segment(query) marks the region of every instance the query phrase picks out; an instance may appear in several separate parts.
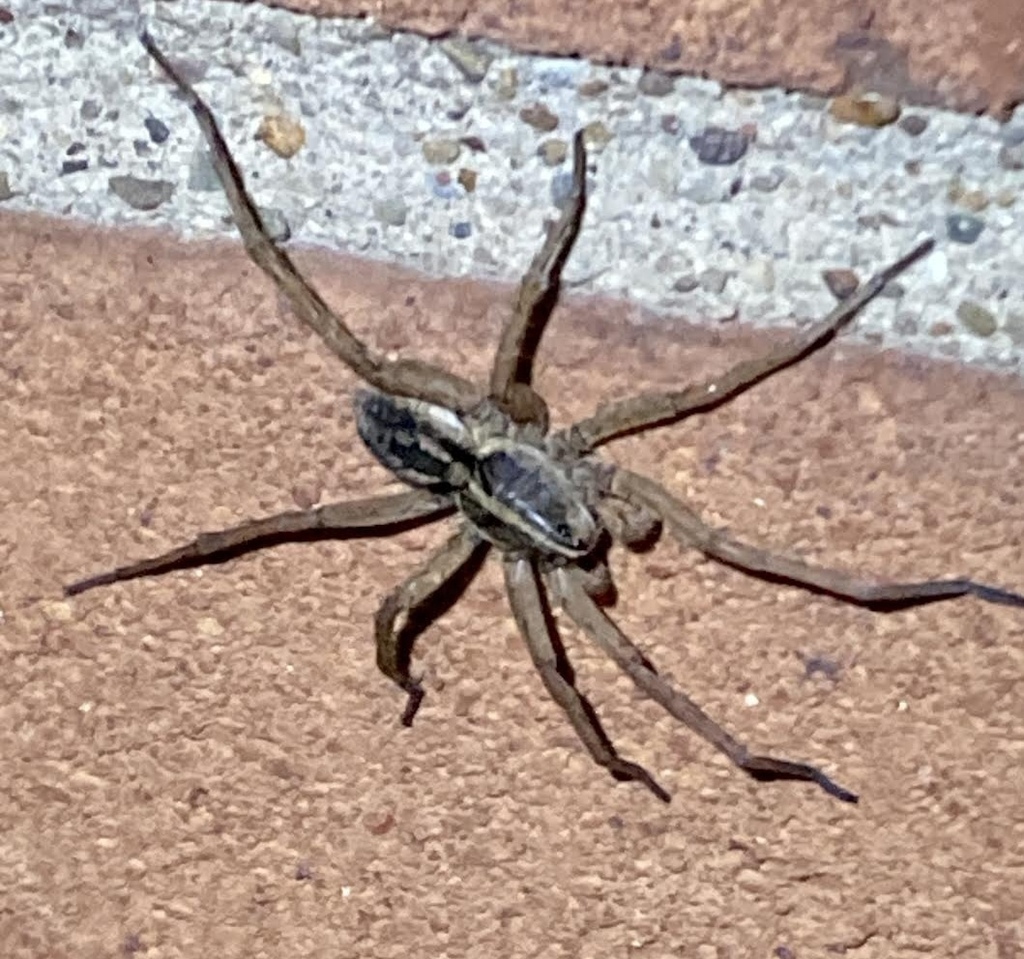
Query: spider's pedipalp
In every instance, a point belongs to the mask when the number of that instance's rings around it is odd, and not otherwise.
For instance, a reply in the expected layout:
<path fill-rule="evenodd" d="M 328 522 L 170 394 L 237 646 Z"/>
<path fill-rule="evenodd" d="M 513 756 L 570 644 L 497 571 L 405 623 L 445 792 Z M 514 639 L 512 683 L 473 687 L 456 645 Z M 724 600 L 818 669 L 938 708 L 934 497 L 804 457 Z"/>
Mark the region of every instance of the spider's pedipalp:
<path fill-rule="evenodd" d="M 401 718 L 403 725 L 410 726 L 425 694 L 420 681 L 411 675 L 410 666 L 412 646 L 416 636 L 442 611 L 443 605 L 449 605 L 465 587 L 478 567 L 472 562 L 482 560 L 487 548 L 470 528 L 464 526 L 431 554 L 429 558 L 385 598 L 375 615 L 375 629 L 377 665 L 381 672 L 408 694 L 408 701 Z M 453 583 L 456 587 L 456 595 L 443 595 Z M 460 574 L 467 570 L 470 574 L 460 580 Z"/>
<path fill-rule="evenodd" d="M 196 120 L 207 144 L 211 161 L 250 259 L 275 283 L 299 318 L 316 332 L 328 348 L 359 376 L 378 389 L 393 394 L 412 397 L 463 411 L 471 408 L 482 399 L 481 392 L 472 383 L 441 368 L 418 360 L 390 360 L 374 352 L 356 336 L 297 270 L 290 257 L 270 236 L 211 110 L 190 84 L 159 48 L 145 29 L 138 34 L 141 44 L 179 91 Z"/>
<path fill-rule="evenodd" d="M 970 595 L 991 603 L 1024 607 L 1024 595 L 963 578 L 928 580 L 916 582 L 897 582 L 861 576 L 841 570 L 814 565 L 797 558 L 771 552 L 742 542 L 707 525 L 695 512 L 657 483 L 640 475 L 621 470 L 616 475 L 614 482 L 621 493 L 647 505 L 661 515 L 673 536 L 684 545 L 696 548 L 711 558 L 762 578 L 787 582 L 804 588 L 831 595 L 855 604 L 882 610 L 891 610 Z"/>
<path fill-rule="evenodd" d="M 549 588 L 567 614 L 633 681 L 637 687 L 669 713 L 727 756 L 736 766 L 758 779 L 786 779 L 814 782 L 831 795 L 845 802 L 857 802 L 858 796 L 837 784 L 818 768 L 812 765 L 763 755 L 751 755 L 746 746 L 734 738 L 701 709 L 693 700 L 657 673 L 647 658 L 589 596 L 575 569 L 567 567 L 550 571 L 547 575 Z"/>
<path fill-rule="evenodd" d="M 718 407 L 777 372 L 794 364 L 827 345 L 844 326 L 848 325 L 865 306 L 882 292 L 890 281 L 932 251 L 935 241 L 929 238 L 874 276 L 847 298 L 839 302 L 828 315 L 762 355 L 741 361 L 717 377 L 675 391 L 641 394 L 601 406 L 593 415 L 577 423 L 566 432 L 569 440 L 580 453 L 588 452 L 613 438 L 676 422 L 689 415 Z"/>
<path fill-rule="evenodd" d="M 421 489 L 397 494 L 330 504 L 306 510 L 286 512 L 242 523 L 224 530 L 202 533 L 193 541 L 159 555 L 132 563 L 71 583 L 64 587 L 65 595 L 76 595 L 99 586 L 228 560 L 242 554 L 287 541 L 320 536 L 333 538 L 369 536 L 393 533 L 438 518 L 452 511 L 451 501 Z"/>
<path fill-rule="evenodd" d="M 662 524 L 662 518 L 642 503 L 613 495 L 604 495 L 596 507 L 602 522 L 614 540 L 634 550 L 641 550 L 654 544 L 660 535 Z"/>
<path fill-rule="evenodd" d="M 507 591 L 514 617 L 535 665 L 548 692 L 565 713 L 579 738 L 596 762 L 607 769 L 615 779 L 640 782 L 662 801 L 669 802 L 671 797 L 642 766 L 620 757 L 601 725 L 589 701 L 575 688 L 571 668 L 562 650 L 539 579 L 535 564 L 530 559 L 504 560 L 503 566 Z"/>

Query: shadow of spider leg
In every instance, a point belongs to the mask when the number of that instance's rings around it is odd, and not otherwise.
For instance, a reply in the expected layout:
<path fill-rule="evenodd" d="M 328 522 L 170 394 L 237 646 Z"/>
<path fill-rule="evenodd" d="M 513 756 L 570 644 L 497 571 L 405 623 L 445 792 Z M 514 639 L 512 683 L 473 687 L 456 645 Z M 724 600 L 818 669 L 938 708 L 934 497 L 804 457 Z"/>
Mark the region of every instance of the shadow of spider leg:
<path fill-rule="evenodd" d="M 331 504 L 307 510 L 286 512 L 240 524 L 220 531 L 202 533 L 192 541 L 162 554 L 118 567 L 64 586 L 64 595 L 76 595 L 96 587 L 176 570 L 223 562 L 249 552 L 292 540 L 386 535 L 448 515 L 453 508 L 447 499 L 421 489 L 397 494 Z"/>
<path fill-rule="evenodd" d="M 809 564 L 799 559 L 770 552 L 739 541 L 705 524 L 695 512 L 654 481 L 621 469 L 613 480 L 613 489 L 642 503 L 662 517 L 672 535 L 684 545 L 694 547 L 713 559 L 766 579 L 781 580 L 815 591 L 829 594 L 858 605 L 883 609 L 894 609 L 968 595 L 996 604 L 1024 607 L 1024 595 L 962 578 L 930 580 L 910 583 L 900 583 L 861 576 L 840 570 Z"/>
<path fill-rule="evenodd" d="M 514 618 L 525 641 L 534 664 L 552 698 L 563 710 L 579 738 L 596 762 L 607 769 L 615 779 L 640 782 L 662 801 L 669 802 L 671 797 L 643 767 L 620 757 L 604 730 L 590 703 L 575 687 L 572 668 L 558 640 L 549 605 L 542 589 L 535 564 L 529 559 L 506 559 L 503 564 L 506 586 Z M 586 596 L 586 587 L 581 584 L 580 589 Z"/>
<path fill-rule="evenodd" d="M 412 677 L 409 669 L 413 643 L 417 635 L 438 615 L 442 608 L 455 600 L 471 579 L 488 548 L 470 528 L 464 527 L 434 551 L 428 559 L 386 597 L 375 615 L 375 633 L 378 669 L 409 695 L 401 720 L 403 725 L 410 726 L 423 700 L 424 692 L 420 680 Z M 453 586 L 455 595 L 445 595 Z M 468 569 L 469 576 L 461 575 Z"/>
<path fill-rule="evenodd" d="M 558 298 L 561 274 L 579 233 L 586 205 L 586 150 L 582 131 L 577 131 L 574 140 L 572 187 L 562 214 L 549 231 L 544 243 L 531 262 L 519 285 L 512 313 L 503 330 L 496 352 L 490 379 L 490 396 L 516 422 L 537 422 L 546 432 L 548 420 L 547 404 L 532 388 L 533 361 L 543 333 Z"/>
<path fill-rule="evenodd" d="M 162 52 L 146 30 L 139 33 L 140 42 L 179 91 L 195 118 L 207 143 L 213 168 L 220 182 L 249 257 L 271 279 L 286 298 L 297 316 L 320 336 L 326 346 L 360 377 L 381 391 L 423 400 L 464 412 L 477 404 L 481 398 L 480 390 L 470 382 L 443 369 L 421 361 L 403 359 L 391 360 L 375 353 L 355 335 L 297 270 L 289 255 L 274 242 L 263 223 L 262 218 L 244 183 L 244 179 L 208 106 Z"/>
<path fill-rule="evenodd" d="M 730 735 L 685 694 L 659 675 L 641 652 L 591 598 L 574 568 L 565 567 L 550 571 L 547 577 L 549 588 L 569 617 L 631 678 L 638 688 L 673 716 L 727 756 L 735 765 L 758 780 L 784 779 L 814 782 L 831 795 L 845 802 L 858 802 L 858 796 L 838 785 L 815 766 L 764 755 L 752 755 L 747 747 Z"/>
<path fill-rule="evenodd" d="M 884 269 L 839 304 L 825 317 L 764 354 L 738 363 L 720 375 L 677 391 L 641 394 L 601 406 L 592 416 L 575 424 L 569 431 L 572 444 L 580 452 L 587 452 L 616 437 L 675 422 L 689 415 L 718 407 L 777 372 L 798 362 L 827 345 L 871 300 L 878 296 L 889 282 L 932 251 L 935 240 L 927 239 L 899 260 Z"/>

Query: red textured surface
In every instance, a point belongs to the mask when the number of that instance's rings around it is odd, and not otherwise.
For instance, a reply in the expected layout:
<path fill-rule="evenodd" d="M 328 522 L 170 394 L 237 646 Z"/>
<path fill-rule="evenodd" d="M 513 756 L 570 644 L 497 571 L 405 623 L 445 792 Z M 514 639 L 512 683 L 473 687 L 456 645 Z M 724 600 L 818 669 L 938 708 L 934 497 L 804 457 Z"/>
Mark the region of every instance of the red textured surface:
<path fill-rule="evenodd" d="M 774 85 L 833 94 L 856 86 L 916 103 L 943 104 L 954 108 L 1004 114 L 1024 98 L 1024 18 L 1019 0 L 967 0 L 936 5 L 928 0 L 842 0 L 825 3 L 799 3 L 792 0 L 700 0 L 684 3 L 644 0 L 570 0 L 558 4 L 539 0 L 372 0 L 264 0 L 270 4 L 319 15 L 370 15 L 387 25 L 435 35 L 448 32 L 493 38 L 522 49 L 555 54 L 580 54 L 593 59 L 704 75 L 726 83 L 757 86 Z"/>
<path fill-rule="evenodd" d="M 6 214 L 0 220 L 0 385 L 0 656 L 0 951 L 5 957 L 180 956 L 771 956 L 780 945 L 805 958 L 847 945 L 858 956 L 1015 957 L 1024 947 L 1019 890 L 1024 887 L 1024 612 L 963 600 L 884 617 L 743 576 L 664 543 L 646 557 L 618 556 L 619 620 L 662 668 L 751 746 L 817 762 L 864 798 L 853 808 L 800 784 L 755 785 L 636 694 L 611 666 L 570 635 L 581 679 L 625 754 L 646 764 L 676 797 L 666 808 L 636 785 L 618 785 L 591 764 L 543 690 L 515 633 L 493 565 L 417 646 L 429 695 L 414 729 L 399 728 L 400 697 L 374 669 L 370 622 L 378 601 L 444 533 L 438 527 L 387 541 L 285 546 L 207 570 L 138 581 L 63 600 L 62 582 L 252 515 L 367 493 L 385 479 L 358 443 L 345 401 L 354 381 L 285 310 L 236 245 L 184 245 L 158 234 L 114 234 Z M 840 347 L 708 417 L 615 446 L 613 456 L 685 493 L 707 516 L 762 544 L 797 549 L 821 560 L 904 577 L 961 573 L 1008 586 L 1024 587 L 1024 388 L 1008 379 Z M 750 353 L 764 337 L 630 327 L 623 304 L 578 302 L 559 312 L 543 350 L 538 380 L 561 420 L 588 412 L 601 396 L 678 382 Z M 481 376 L 508 303 L 508 290 L 439 282 L 334 256 L 299 254 L 330 300 L 378 344 L 411 350 Z M 843 665 L 837 681 L 805 677 L 800 655 L 831 655 Z"/>

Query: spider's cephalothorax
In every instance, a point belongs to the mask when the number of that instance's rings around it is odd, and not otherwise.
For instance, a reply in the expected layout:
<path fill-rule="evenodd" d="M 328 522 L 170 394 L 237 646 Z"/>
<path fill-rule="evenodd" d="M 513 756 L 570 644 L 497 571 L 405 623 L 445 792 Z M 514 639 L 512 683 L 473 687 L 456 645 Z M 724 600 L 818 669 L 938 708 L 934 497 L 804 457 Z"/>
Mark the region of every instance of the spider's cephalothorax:
<path fill-rule="evenodd" d="M 370 389 L 356 393 L 357 430 L 375 456 L 412 489 L 251 520 L 229 529 L 205 534 L 178 548 L 67 585 L 69 596 L 105 584 L 219 560 L 286 539 L 314 534 L 344 537 L 392 532 L 456 514 L 456 530 L 414 573 L 386 596 L 375 618 L 377 662 L 383 673 L 409 695 L 402 720 L 410 724 L 424 693 L 410 669 L 411 644 L 437 597 L 490 548 L 499 553 L 512 613 L 547 690 L 563 710 L 591 756 L 617 778 L 641 782 L 663 801 L 670 797 L 644 768 L 619 756 L 587 700 L 576 687 L 549 608 L 553 602 L 650 697 L 755 778 L 809 780 L 844 802 L 858 798 L 812 765 L 751 752 L 660 674 L 595 601 L 612 592 L 605 554 L 609 541 L 640 544 L 662 525 L 683 544 L 742 571 L 829 594 L 853 603 L 885 610 L 969 594 L 988 602 L 1024 608 L 1024 595 L 963 579 L 898 583 L 857 576 L 751 546 L 705 524 L 694 511 L 656 482 L 599 460 L 594 451 L 603 443 L 713 409 L 827 344 L 893 278 L 933 249 L 929 239 L 875 276 L 824 317 L 765 354 L 741 362 L 717 376 L 674 391 L 643 394 L 607 404 L 563 432 L 547 436 L 547 407 L 532 385 L 533 358 L 557 296 L 560 275 L 580 227 L 586 203 L 586 154 L 582 133 L 574 138 L 572 194 L 520 284 L 513 310 L 503 330 L 486 388 L 438 367 L 410 359 L 390 360 L 373 351 L 331 310 L 268 233 L 210 110 L 145 32 L 140 41 L 177 88 L 197 120 L 249 256 L 283 292 L 295 312 Z"/>
<path fill-rule="evenodd" d="M 530 555 L 550 561 L 585 558 L 597 547 L 603 529 L 592 511 L 596 491 L 579 487 L 542 442 L 536 442 L 537 430 L 523 430 L 501 412 L 493 409 L 464 418 L 444 406 L 363 389 L 355 393 L 357 431 L 375 457 L 405 483 L 453 495 L 461 512 L 483 538 L 508 554 Z"/>

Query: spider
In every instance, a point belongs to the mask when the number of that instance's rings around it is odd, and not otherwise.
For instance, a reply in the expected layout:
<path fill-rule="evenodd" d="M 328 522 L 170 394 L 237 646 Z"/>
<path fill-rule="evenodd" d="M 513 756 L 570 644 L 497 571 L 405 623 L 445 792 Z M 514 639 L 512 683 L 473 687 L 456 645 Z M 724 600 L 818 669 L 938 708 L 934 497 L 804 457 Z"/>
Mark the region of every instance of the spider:
<path fill-rule="evenodd" d="M 963 579 L 897 583 L 859 576 L 755 548 L 706 525 L 693 510 L 653 480 L 596 458 L 595 450 L 606 442 L 717 408 L 759 382 L 825 346 L 895 277 L 931 251 L 934 241 L 927 239 L 835 306 L 828 315 L 761 356 L 743 361 L 717 377 L 670 392 L 644 394 L 604 404 L 591 416 L 559 432 L 549 432 L 547 404 L 531 385 L 534 356 L 558 295 L 561 272 L 580 229 L 586 203 L 586 147 L 581 132 L 574 137 L 572 189 L 569 200 L 520 283 L 512 312 L 502 331 L 486 387 L 421 361 L 384 358 L 360 340 L 322 299 L 268 233 L 210 109 L 144 30 L 139 40 L 180 93 L 198 122 L 249 257 L 282 291 L 294 311 L 366 385 L 354 397 L 357 430 L 370 452 L 410 490 L 278 514 L 200 536 L 179 548 L 74 582 L 64 589 L 68 596 L 111 583 L 219 561 L 304 535 L 384 535 L 454 515 L 456 530 L 412 575 L 386 596 L 375 617 L 377 667 L 408 696 L 401 721 L 410 726 L 425 692 L 410 668 L 413 641 L 435 615 L 438 598 L 475 571 L 488 550 L 499 554 L 512 613 L 540 677 L 594 760 L 617 779 L 640 782 L 664 802 L 671 798 L 644 767 L 619 755 L 586 697 L 577 688 L 552 617 L 556 605 L 653 700 L 757 780 L 808 780 L 845 803 L 859 798 L 813 765 L 751 752 L 663 676 L 605 612 L 612 585 L 606 557 L 613 542 L 635 547 L 652 543 L 664 525 L 679 542 L 742 571 L 882 611 L 970 594 L 989 602 L 1024 607 L 1023 595 Z"/>

